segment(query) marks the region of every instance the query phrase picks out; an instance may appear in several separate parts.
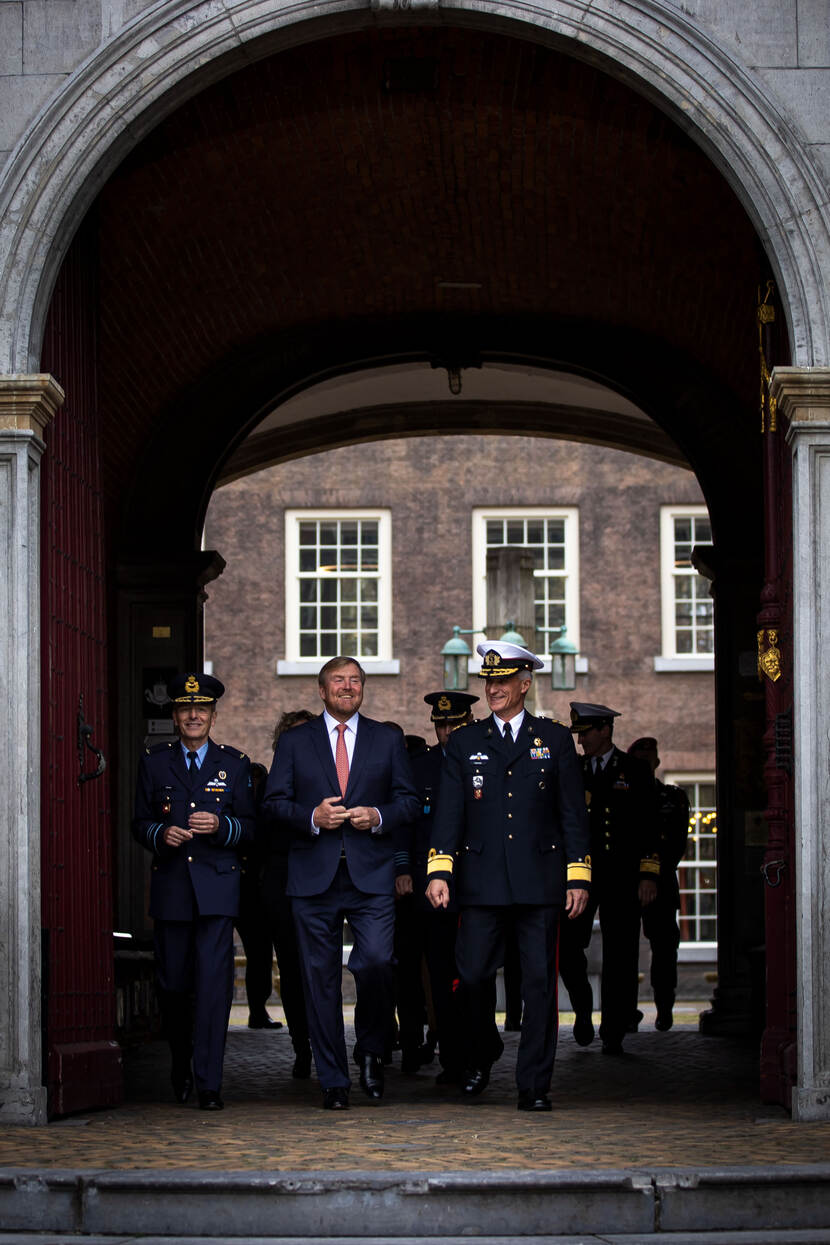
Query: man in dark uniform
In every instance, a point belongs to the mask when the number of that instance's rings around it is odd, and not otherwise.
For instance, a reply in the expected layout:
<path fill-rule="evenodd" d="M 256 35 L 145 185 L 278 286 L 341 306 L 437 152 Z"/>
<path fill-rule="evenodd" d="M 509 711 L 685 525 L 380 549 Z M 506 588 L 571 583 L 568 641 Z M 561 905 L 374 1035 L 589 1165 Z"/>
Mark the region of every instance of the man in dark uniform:
<path fill-rule="evenodd" d="M 455 955 L 466 1008 L 468 1069 L 462 1089 L 466 1098 L 478 1095 L 489 1083 L 493 1018 L 492 979 L 504 957 L 504 930 L 512 918 L 518 939 L 524 1011 L 516 1068 L 519 1110 L 547 1111 L 558 1027 L 557 988 L 557 948 L 560 913 L 575 918 L 586 905 L 591 875 L 586 811 L 578 759 L 566 729 L 558 723 L 529 715 L 523 706 L 535 671 L 543 664 L 525 648 L 502 640 L 478 645 L 490 716 L 453 733 L 449 738 L 438 809 L 428 863 L 428 897 L 435 908 L 448 906 L 450 880 L 454 878 L 460 919 Z"/>
<path fill-rule="evenodd" d="M 201 1108 L 217 1110 L 224 1106 L 220 1095 L 226 1034 L 233 993 L 233 923 L 239 906 L 240 880 L 237 847 L 253 841 L 256 823 L 248 757 L 228 745 L 217 745 L 209 736 L 216 717 L 216 702 L 225 690 L 220 681 L 203 673 L 190 673 L 173 680 L 168 687 L 179 741 L 149 747 L 139 766 L 132 834 L 153 856 L 150 901 L 162 1011 L 172 1054 L 171 1082 L 178 1101 L 187 1102 L 195 1082 Z"/>
<path fill-rule="evenodd" d="M 655 777 L 660 764 L 657 741 L 654 737 L 643 737 L 630 744 L 628 754 L 646 763 L 652 771 L 657 792 L 659 872 L 656 900 L 642 912 L 642 926 L 651 948 L 650 980 L 657 1011 L 655 1026 L 659 1031 L 668 1031 L 673 1026 L 673 1009 L 677 984 L 677 958 L 680 936 L 677 920 L 680 898 L 677 868 L 687 848 L 690 808 L 688 798 L 682 789 L 672 784 L 665 784 Z"/>
<path fill-rule="evenodd" d="M 472 722 L 472 706 L 480 697 L 458 691 L 439 691 L 423 696 L 430 708 L 437 744 L 411 758 L 414 783 L 421 799 L 421 815 L 410 828 L 409 841 L 401 844 L 395 856 L 397 905 L 396 912 L 397 999 L 402 1053 L 402 1071 L 415 1072 L 421 1061 L 417 1051 L 423 1039 L 422 1015 L 424 1005 L 421 970 L 422 960 L 425 956 L 436 1025 L 441 1072 L 437 1079 L 439 1083 L 458 1083 L 463 1071 L 459 1026 L 460 1014 L 458 995 L 454 987 L 456 978 L 455 945 L 458 915 L 454 902 L 446 908 L 434 909 L 425 896 L 430 839 L 438 805 L 440 783 L 447 743 L 452 732 Z"/>
<path fill-rule="evenodd" d="M 559 969 L 576 1015 L 573 1035 L 579 1045 L 588 1045 L 595 1035 L 591 1017 L 593 1002 L 585 954 L 591 935 L 594 916 L 599 906 L 603 953 L 601 987 L 601 1036 L 603 1053 L 619 1055 L 637 1003 L 640 911 L 655 900 L 659 870 L 654 779 L 647 766 L 613 746 L 613 721 L 620 713 L 602 705 L 571 702 L 571 731 L 577 735 L 584 754 L 582 764 L 586 802 L 589 810 L 592 881 L 590 901 L 580 919 L 562 931 Z"/>

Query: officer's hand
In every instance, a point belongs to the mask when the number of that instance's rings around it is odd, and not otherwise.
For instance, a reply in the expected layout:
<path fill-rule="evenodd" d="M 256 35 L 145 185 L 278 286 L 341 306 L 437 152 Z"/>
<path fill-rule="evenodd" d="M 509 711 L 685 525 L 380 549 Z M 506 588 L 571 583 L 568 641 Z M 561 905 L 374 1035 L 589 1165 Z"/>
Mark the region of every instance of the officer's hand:
<path fill-rule="evenodd" d="M 184 842 L 189 841 L 193 836 L 190 830 L 176 826 L 169 826 L 165 828 L 163 835 L 163 840 L 166 845 L 173 847 L 178 847 Z"/>
<path fill-rule="evenodd" d="M 358 830 L 368 830 L 380 824 L 380 816 L 376 808 L 360 806 L 346 810 L 346 816 L 351 822 L 353 827 Z"/>
<path fill-rule="evenodd" d="M 207 835 L 216 833 L 219 827 L 219 817 L 214 813 L 203 811 L 192 813 L 188 819 L 188 827 L 194 834 Z"/>
<path fill-rule="evenodd" d="M 413 893 L 413 881 L 411 875 L 406 874 L 396 877 L 395 884 L 395 890 L 396 896 L 401 897 Z"/>
<path fill-rule="evenodd" d="M 588 899 L 588 892 L 583 888 L 568 888 L 566 895 L 565 911 L 570 919 L 574 919 L 580 915 L 586 908 Z"/>
<path fill-rule="evenodd" d="M 445 908 L 448 906 L 450 895 L 448 883 L 442 879 L 433 879 L 428 885 L 425 893 L 429 901 L 434 908 Z"/>
<path fill-rule="evenodd" d="M 338 828 L 348 817 L 348 811 L 342 806 L 342 796 L 332 796 L 324 799 L 314 810 L 312 817 L 313 824 L 319 828 L 328 830 Z"/>
<path fill-rule="evenodd" d="M 653 880 L 647 879 L 642 879 L 639 884 L 638 892 L 640 905 L 644 907 L 654 902 L 657 896 L 657 884 Z"/>

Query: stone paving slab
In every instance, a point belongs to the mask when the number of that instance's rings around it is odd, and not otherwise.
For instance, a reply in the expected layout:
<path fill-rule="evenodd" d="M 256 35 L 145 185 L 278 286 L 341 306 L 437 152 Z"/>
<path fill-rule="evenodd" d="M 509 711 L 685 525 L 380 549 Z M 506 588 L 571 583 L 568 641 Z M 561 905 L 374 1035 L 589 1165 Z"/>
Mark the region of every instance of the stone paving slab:
<path fill-rule="evenodd" d="M 293 1081 L 290 1074 L 293 1055 L 287 1031 L 252 1031 L 238 1024 L 229 1030 L 223 1112 L 207 1113 L 170 1102 L 167 1055 L 161 1042 L 124 1054 L 128 1100 L 122 1107 L 68 1117 L 40 1128 L 12 1127 L 0 1134 L 0 1167 L 90 1170 L 136 1169 L 254 1171 L 399 1171 L 522 1170 L 549 1171 L 817 1163 L 830 1162 L 830 1123 L 793 1123 L 785 1111 L 758 1102 L 758 1046 L 733 1039 L 700 1035 L 691 1020 L 667 1033 L 655 1032 L 648 1010 L 640 1032 L 628 1038 L 623 1059 L 602 1056 L 598 1041 L 586 1049 L 575 1046 L 568 1026 L 563 1031 L 558 1052 L 551 1114 L 530 1115 L 516 1111 L 514 1068 L 518 1034 L 505 1034 L 506 1049 L 486 1093 L 473 1103 L 462 1102 L 454 1089 L 435 1086 L 436 1063 L 413 1077 L 401 1075 L 398 1054 L 387 1072 L 387 1091 L 378 1105 L 364 1098 L 355 1084 L 350 1112 L 323 1112 L 317 1080 Z"/>
<path fill-rule="evenodd" d="M 675 1233 L 665 1239 L 669 1245 L 830 1245 L 830 1230 L 815 1230 Z M 476 1245 L 655 1245 L 659 1237 L 654 1234 L 616 1234 L 528 1237 L 476 1237 Z M 108 1235 L 87 1235 L 74 1239 L 84 1245 L 205 1245 L 205 1236 Z M 210 1237 L 210 1245 L 342 1245 L 336 1237 L 291 1238 L 270 1236 L 247 1237 Z M 469 1245 L 470 1237 L 360 1237 L 361 1245 Z M 30 1233 L 22 1234 L 0 1232 L 0 1245 L 55 1245 L 55 1234 Z"/>

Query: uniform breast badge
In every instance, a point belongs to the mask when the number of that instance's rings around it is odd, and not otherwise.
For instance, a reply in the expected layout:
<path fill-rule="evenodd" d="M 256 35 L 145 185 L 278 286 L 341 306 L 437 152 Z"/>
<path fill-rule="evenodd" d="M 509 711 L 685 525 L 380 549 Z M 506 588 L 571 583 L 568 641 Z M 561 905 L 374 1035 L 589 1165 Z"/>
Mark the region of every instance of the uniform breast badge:
<path fill-rule="evenodd" d="M 475 799 L 482 799 L 482 791 L 484 784 L 484 779 L 482 775 L 477 774 L 472 777 L 473 793 Z"/>

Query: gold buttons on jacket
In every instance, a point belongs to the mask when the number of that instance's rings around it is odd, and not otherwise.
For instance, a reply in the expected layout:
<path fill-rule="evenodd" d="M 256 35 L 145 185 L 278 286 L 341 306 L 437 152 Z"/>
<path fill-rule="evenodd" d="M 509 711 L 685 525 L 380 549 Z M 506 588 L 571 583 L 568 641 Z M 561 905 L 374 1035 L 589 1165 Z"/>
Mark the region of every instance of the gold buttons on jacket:
<path fill-rule="evenodd" d="M 190 805 L 191 808 L 195 808 L 196 807 L 195 802 L 191 802 Z"/>
<path fill-rule="evenodd" d="M 511 840 L 513 839 L 513 835 L 511 834 L 509 834 L 508 837 L 509 840 Z"/>
<path fill-rule="evenodd" d="M 193 862 L 193 858 L 192 856 L 188 856 L 187 859 L 189 863 L 192 863 Z"/>

